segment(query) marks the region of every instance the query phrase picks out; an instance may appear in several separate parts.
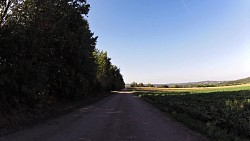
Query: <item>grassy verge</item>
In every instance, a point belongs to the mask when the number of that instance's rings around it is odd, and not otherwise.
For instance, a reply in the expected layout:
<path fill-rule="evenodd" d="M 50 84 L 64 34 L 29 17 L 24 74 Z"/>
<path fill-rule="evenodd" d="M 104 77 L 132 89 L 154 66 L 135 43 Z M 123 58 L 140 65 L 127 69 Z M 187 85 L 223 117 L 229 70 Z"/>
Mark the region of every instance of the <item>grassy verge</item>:
<path fill-rule="evenodd" d="M 167 91 L 140 91 L 135 94 L 156 106 L 161 110 L 168 113 L 171 117 L 183 123 L 192 129 L 197 131 L 205 135 L 212 140 L 217 141 L 235 141 L 250 140 L 250 91 L 239 89 L 238 85 L 236 88 L 231 87 L 222 91 L 209 91 L 205 90 L 201 91 Z M 249 89 L 248 87 L 243 89 Z"/>
<path fill-rule="evenodd" d="M 204 135 L 208 137 L 210 140 L 215 141 L 249 141 L 248 139 L 240 138 L 233 134 L 229 134 L 228 135 L 227 130 L 224 130 L 212 125 L 204 123 L 204 122 L 197 120 L 193 118 L 187 114 L 177 112 L 173 110 L 169 111 L 169 109 L 160 104 L 154 102 L 148 98 L 143 97 L 144 100 L 152 104 L 156 107 L 162 111 L 167 113 L 170 117 L 182 123 L 191 129 Z"/>

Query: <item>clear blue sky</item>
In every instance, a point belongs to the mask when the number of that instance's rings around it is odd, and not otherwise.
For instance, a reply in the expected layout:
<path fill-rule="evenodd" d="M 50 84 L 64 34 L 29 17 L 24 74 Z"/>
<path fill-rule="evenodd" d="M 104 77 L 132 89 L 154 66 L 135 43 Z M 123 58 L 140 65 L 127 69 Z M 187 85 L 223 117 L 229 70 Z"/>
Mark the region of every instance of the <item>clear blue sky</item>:
<path fill-rule="evenodd" d="M 98 38 L 97 48 L 107 51 L 112 63 L 120 67 L 126 83 L 130 83 L 133 81 L 147 83 L 160 83 L 187 82 L 209 80 L 232 80 L 250 76 L 250 0 L 152 0 L 87 0 L 91 7 L 88 19 L 92 30 Z"/>

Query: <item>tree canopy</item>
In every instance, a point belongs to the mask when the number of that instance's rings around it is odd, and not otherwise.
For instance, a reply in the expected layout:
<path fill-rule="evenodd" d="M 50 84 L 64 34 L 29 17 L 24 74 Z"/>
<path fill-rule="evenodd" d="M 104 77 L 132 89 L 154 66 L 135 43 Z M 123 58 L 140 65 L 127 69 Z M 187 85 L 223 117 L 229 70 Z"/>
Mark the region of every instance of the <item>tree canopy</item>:
<path fill-rule="evenodd" d="M 118 90 L 124 88 L 124 81 L 119 68 L 111 64 L 106 52 L 96 50 L 97 37 L 90 31 L 88 22 L 86 17 L 91 6 L 84 0 L 0 0 L 0 91 L 0 105 L 1 109 L 8 109 L 8 107 L 22 107 L 22 105 L 35 106 L 39 104 L 45 105 L 48 104 L 48 99 L 52 98 L 56 101 L 61 99 L 76 100 L 84 98 L 88 96 L 92 96 L 101 91 L 105 91 Z"/>

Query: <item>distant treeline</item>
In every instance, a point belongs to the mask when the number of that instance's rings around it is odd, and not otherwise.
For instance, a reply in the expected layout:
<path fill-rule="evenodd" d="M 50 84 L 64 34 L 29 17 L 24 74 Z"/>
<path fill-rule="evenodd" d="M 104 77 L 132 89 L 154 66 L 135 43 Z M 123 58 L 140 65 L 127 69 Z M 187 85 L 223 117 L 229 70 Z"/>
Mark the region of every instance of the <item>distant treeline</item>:
<path fill-rule="evenodd" d="M 89 11 L 90 5 L 84 0 L 2 0 L 0 3 L 0 112 L 1 116 L 12 112 L 11 110 L 26 112 L 28 108 L 48 107 L 55 102 L 62 100 L 76 101 L 91 96 L 95 96 L 102 92 L 108 92 L 112 90 L 119 90 L 124 88 L 124 82 L 119 68 L 111 64 L 110 59 L 106 53 L 95 48 L 97 39 L 90 30 L 88 22 L 86 18 Z"/>
<path fill-rule="evenodd" d="M 157 85 L 157 86 L 150 83 L 146 84 L 134 82 L 133 81 L 130 85 L 130 87 L 158 87 L 165 88 L 169 88 L 169 86 L 167 85 Z"/>
<path fill-rule="evenodd" d="M 237 80 L 229 81 L 225 81 L 220 83 L 219 85 L 222 86 L 226 86 L 237 85 L 246 84 L 250 83 L 250 77 L 248 77 L 246 78 Z"/>
<path fill-rule="evenodd" d="M 226 86 L 239 85 L 246 84 L 250 83 L 250 77 L 246 78 L 232 81 L 228 81 L 216 82 L 217 81 L 211 82 L 205 82 L 189 83 L 173 84 L 152 84 L 150 83 L 146 84 L 134 82 L 133 81 L 130 85 L 130 87 L 150 87 L 167 88 L 185 88 L 202 87 L 213 87 Z"/>

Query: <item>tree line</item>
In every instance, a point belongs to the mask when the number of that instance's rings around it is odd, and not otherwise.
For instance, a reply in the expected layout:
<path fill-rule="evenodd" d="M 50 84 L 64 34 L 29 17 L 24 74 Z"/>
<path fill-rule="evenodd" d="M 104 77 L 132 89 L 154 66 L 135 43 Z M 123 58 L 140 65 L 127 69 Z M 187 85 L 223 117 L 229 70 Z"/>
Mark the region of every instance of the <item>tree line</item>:
<path fill-rule="evenodd" d="M 216 87 L 216 85 L 212 83 L 210 84 L 168 84 L 170 85 L 164 84 L 160 84 L 154 85 L 150 83 L 146 84 L 134 82 L 133 81 L 130 85 L 130 87 L 150 87 L 165 88 L 187 88 L 202 87 Z"/>
<path fill-rule="evenodd" d="M 154 85 L 150 83 L 146 84 L 146 85 L 141 82 L 142 83 L 132 82 L 130 85 L 130 87 L 156 87 Z"/>
<path fill-rule="evenodd" d="M 8 113 L 12 109 L 21 110 L 25 107 L 34 107 L 47 105 L 49 101 L 57 101 L 64 99 L 74 101 L 85 98 L 89 96 L 95 96 L 101 92 L 107 92 L 113 90 L 119 90 L 124 88 L 124 82 L 119 68 L 112 64 L 106 52 L 98 50 L 96 47 L 97 38 L 90 30 L 87 18 L 90 6 L 85 0 L 0 0 L 0 111 L 4 114 Z"/>

